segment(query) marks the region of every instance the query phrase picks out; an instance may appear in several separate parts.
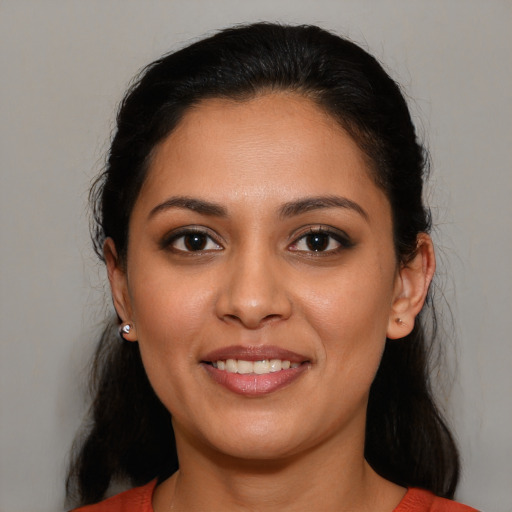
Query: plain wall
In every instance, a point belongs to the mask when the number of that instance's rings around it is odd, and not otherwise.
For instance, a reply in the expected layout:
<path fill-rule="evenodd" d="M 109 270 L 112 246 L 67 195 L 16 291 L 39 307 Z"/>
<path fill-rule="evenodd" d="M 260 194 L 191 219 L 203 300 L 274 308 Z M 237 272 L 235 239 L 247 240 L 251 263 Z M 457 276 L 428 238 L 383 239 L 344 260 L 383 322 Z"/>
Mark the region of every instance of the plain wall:
<path fill-rule="evenodd" d="M 354 38 L 382 60 L 408 93 L 416 122 L 431 149 L 433 172 L 429 196 L 433 208 L 443 289 L 455 319 L 455 341 L 446 348 L 449 365 L 459 370 L 450 392 L 445 385 L 443 397 L 460 443 L 465 468 L 457 499 L 489 512 L 512 511 L 512 186 L 511 131 L 512 109 L 512 2 L 508 0 L 383 1 L 355 0 L 278 1 L 204 0 L 60 0 L 0 0 L 0 243 L 0 355 L 0 512 L 46 512 L 63 510 L 64 477 L 71 441 L 85 413 L 84 389 L 87 361 L 93 350 L 98 326 L 111 305 L 105 297 L 104 272 L 94 259 L 88 238 L 86 199 L 90 179 L 100 170 L 113 124 L 116 105 L 133 75 L 149 61 L 206 33 L 235 23 L 262 20 L 317 24 Z"/>

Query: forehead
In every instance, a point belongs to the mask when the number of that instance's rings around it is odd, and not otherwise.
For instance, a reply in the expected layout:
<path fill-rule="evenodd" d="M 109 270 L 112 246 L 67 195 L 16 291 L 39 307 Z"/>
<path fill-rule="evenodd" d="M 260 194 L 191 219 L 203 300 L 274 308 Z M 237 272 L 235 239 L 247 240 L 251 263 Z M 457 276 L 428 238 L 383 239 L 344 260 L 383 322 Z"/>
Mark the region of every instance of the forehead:
<path fill-rule="evenodd" d="M 366 195 L 383 195 L 373 181 L 366 156 L 347 132 L 330 116 L 309 99 L 294 93 L 279 92 L 262 95 L 249 100 L 207 99 L 190 109 L 173 132 L 155 149 L 140 199 L 144 200 L 149 194 L 152 202 L 165 199 L 165 195 L 176 194 L 211 197 L 227 203 L 238 197 L 265 199 L 266 204 L 283 202 L 297 197 L 332 194 L 351 195 L 354 200 L 364 201 Z"/>

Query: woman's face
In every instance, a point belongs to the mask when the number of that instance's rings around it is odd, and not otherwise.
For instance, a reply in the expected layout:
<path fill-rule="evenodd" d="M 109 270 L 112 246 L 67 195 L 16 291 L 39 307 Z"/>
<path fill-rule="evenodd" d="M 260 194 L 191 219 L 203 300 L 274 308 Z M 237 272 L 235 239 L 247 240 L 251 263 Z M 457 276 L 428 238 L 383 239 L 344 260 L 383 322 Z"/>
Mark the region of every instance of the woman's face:
<path fill-rule="evenodd" d="M 126 269 L 120 286 L 125 320 L 133 321 L 147 375 L 159 398 L 172 414 L 178 443 L 195 443 L 208 449 L 243 458 L 276 458 L 289 456 L 332 441 L 363 441 L 367 395 L 380 361 L 398 287 L 399 276 L 393 243 L 390 204 L 371 178 L 365 157 L 350 136 L 310 101 L 294 94 L 274 93 L 243 102 L 209 99 L 189 111 L 175 131 L 157 148 L 131 217 Z"/>

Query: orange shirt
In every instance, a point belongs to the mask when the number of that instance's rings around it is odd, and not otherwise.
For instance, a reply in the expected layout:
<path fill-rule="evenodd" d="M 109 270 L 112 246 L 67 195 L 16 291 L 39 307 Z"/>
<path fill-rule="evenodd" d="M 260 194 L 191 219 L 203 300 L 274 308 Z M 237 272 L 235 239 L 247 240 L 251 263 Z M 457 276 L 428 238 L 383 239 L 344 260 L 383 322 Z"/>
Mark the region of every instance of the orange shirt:
<path fill-rule="evenodd" d="M 143 486 L 135 488 L 129 490 L 107 499 L 99 503 L 75 509 L 73 512 L 153 512 L 152 503 L 152 497 L 154 489 L 156 486 L 156 480 L 153 481 Z M 428 491 L 411 487 L 393 512 L 477 512 L 476 509 L 445 499 L 437 497 Z"/>

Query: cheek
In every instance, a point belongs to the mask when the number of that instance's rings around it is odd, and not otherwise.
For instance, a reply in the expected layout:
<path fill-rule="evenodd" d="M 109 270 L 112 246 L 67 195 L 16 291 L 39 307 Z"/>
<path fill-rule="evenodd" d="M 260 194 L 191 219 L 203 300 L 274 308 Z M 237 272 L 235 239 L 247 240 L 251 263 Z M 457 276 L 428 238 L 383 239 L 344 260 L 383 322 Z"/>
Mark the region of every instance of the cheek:
<path fill-rule="evenodd" d="M 211 302 L 209 288 L 193 285 L 182 279 L 166 279 L 161 273 L 157 278 L 147 278 L 143 281 L 144 285 L 133 290 L 134 302 L 134 321 L 136 326 L 141 357 L 150 383 L 158 397 L 175 418 L 187 419 L 194 416 L 194 403 L 190 403 L 190 379 L 198 370 L 198 342 L 201 338 Z M 172 285 L 181 282 L 179 286 Z"/>
<path fill-rule="evenodd" d="M 165 373 L 170 363 L 178 370 L 190 364 L 196 364 L 194 348 L 204 324 L 211 315 L 212 287 L 207 281 L 200 285 L 193 279 L 185 279 L 168 272 L 163 271 L 147 273 L 134 277 L 131 291 L 134 321 L 137 331 L 139 345 L 144 362 L 149 374 Z"/>
<path fill-rule="evenodd" d="M 378 266 L 369 266 L 373 271 L 342 271 L 322 281 L 317 282 L 317 286 L 301 293 L 303 299 L 308 298 L 303 302 L 305 315 L 308 324 L 315 332 L 320 352 L 333 372 L 338 372 L 341 366 L 348 380 L 354 379 L 358 381 L 362 378 L 371 381 L 380 361 L 385 342 L 389 315 L 391 310 L 393 287 L 393 280 L 390 272 L 381 272 Z"/>
<path fill-rule="evenodd" d="M 380 336 L 386 332 L 388 317 L 391 310 L 393 288 L 391 279 L 380 273 L 347 273 L 342 271 L 335 275 L 331 275 L 322 280 L 317 280 L 314 287 L 302 288 L 298 293 L 309 321 L 319 329 L 334 334 L 343 334 L 355 332 L 364 332 L 373 333 Z"/>
<path fill-rule="evenodd" d="M 149 256 L 140 263 L 134 262 L 133 266 L 137 271 L 129 275 L 130 300 L 133 306 L 134 320 L 137 326 L 137 331 L 148 328 L 152 330 L 160 328 L 183 333 L 182 328 L 190 328 L 189 323 L 199 318 L 210 298 L 212 286 L 206 274 L 198 275 L 174 271 L 165 258 L 153 258 Z"/>

